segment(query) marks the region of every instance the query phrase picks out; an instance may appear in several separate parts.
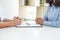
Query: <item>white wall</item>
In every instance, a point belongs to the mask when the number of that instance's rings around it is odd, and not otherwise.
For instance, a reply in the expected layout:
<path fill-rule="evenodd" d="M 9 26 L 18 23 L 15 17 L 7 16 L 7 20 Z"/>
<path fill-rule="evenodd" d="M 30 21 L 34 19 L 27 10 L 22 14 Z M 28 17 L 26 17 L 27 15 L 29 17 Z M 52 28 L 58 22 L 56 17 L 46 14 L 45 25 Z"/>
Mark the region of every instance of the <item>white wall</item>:
<path fill-rule="evenodd" d="M 19 1 L 18 3 L 19 0 L 0 0 L 0 4 L 1 4 L 5 12 L 5 17 L 10 18 L 10 19 L 14 16 L 18 16 L 19 11 L 18 7 L 19 9 L 19 3 L 18 5 Z"/>

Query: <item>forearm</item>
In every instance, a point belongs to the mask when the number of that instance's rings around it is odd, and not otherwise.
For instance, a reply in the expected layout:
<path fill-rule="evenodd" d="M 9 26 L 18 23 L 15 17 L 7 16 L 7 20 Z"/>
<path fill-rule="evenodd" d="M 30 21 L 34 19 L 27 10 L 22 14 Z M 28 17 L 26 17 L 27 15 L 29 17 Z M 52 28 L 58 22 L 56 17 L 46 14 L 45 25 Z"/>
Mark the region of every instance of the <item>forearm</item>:
<path fill-rule="evenodd" d="M 6 18 L 3 22 L 0 22 L 0 28 L 2 28 L 14 26 L 21 24 L 21 20 L 15 18 L 14 20 L 8 20 L 7 22 Z"/>
<path fill-rule="evenodd" d="M 60 24 L 60 21 L 44 21 L 44 25 L 49 26 L 53 26 L 57 27 L 58 26 L 59 28 Z"/>
<path fill-rule="evenodd" d="M 4 28 L 13 26 L 17 25 L 12 21 L 8 22 L 0 22 L 0 28 Z"/>

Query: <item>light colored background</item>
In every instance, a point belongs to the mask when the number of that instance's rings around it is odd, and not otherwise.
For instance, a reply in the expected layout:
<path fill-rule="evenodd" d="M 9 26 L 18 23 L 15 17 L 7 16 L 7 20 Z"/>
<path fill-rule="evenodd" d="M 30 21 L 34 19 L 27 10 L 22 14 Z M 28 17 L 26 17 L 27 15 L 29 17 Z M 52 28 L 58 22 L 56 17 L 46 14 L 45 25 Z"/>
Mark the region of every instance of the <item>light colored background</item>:
<path fill-rule="evenodd" d="M 44 13 L 46 12 L 46 9 L 47 7 L 46 6 L 42 7 L 40 6 L 39 0 L 29 0 L 29 6 L 25 6 L 24 3 L 25 0 L 0 0 L 0 3 L 3 9 L 4 9 L 5 15 L 4 15 L 6 18 L 9 18 L 12 19 L 14 16 L 18 16 L 19 15 L 19 17 L 23 18 L 26 17 L 27 13 L 32 13 L 31 15 L 34 16 L 34 17 L 30 17 L 33 18 L 37 16 L 37 17 L 42 17 L 43 18 Z M 29 10 L 27 10 L 28 8 L 30 9 L 31 8 L 31 9 L 34 9 L 34 11 L 32 10 L 29 12 Z M 34 15 L 32 15 L 33 13 Z M 34 9 L 35 8 L 35 9 Z M 35 11 L 35 12 L 34 12 Z"/>
<path fill-rule="evenodd" d="M 18 8 L 19 4 L 18 0 L 0 0 L 0 4 L 4 10 L 5 14 L 4 12 L 5 15 L 3 15 L 4 17 L 12 19 L 14 15 L 15 16 L 18 16 L 19 12 L 19 6 Z"/>
<path fill-rule="evenodd" d="M 11 28 L 4 28 L 4 29 L 0 29 L 0 40 L 60 40 L 60 28 L 47 27 L 45 26 L 43 28 L 12 28 L 12 27 Z M 24 6 L 24 3 L 22 3 L 21 5 L 23 6 L 19 6 L 19 0 L 0 0 L 0 3 L 5 11 L 5 15 L 4 16 L 11 19 L 13 18 L 13 16 L 17 16 L 20 15 L 20 17 L 22 17 L 22 15 L 26 13 L 26 8 L 25 8 L 26 6 Z M 38 12 L 37 15 L 38 17 L 43 17 L 44 14 L 46 10 L 47 7 L 46 6 L 42 7 L 41 6 L 37 8 Z M 26 15 L 24 15 L 24 18 Z M 21 0 L 23 2 L 23 0 Z M 21 11 L 20 13 L 19 11 Z M 32 1 L 33 2 L 33 1 Z M 23 5 L 22 5 L 23 4 Z M 34 7 L 34 6 L 33 7 Z M 20 9 L 19 9 L 20 8 Z"/>

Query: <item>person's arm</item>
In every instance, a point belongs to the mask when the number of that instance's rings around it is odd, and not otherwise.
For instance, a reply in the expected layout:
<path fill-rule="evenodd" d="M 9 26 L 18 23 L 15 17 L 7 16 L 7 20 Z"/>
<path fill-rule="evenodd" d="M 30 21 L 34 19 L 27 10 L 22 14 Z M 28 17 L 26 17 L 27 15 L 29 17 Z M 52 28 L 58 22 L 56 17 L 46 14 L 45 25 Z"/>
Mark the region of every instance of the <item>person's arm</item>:
<path fill-rule="evenodd" d="M 14 20 L 7 22 L 0 22 L 0 28 L 4 28 L 14 26 L 21 24 L 22 20 L 17 19 L 15 18 Z"/>
<path fill-rule="evenodd" d="M 60 20 L 56 20 L 58 21 L 44 21 L 44 25 L 48 26 L 52 26 L 59 27 L 60 25 Z"/>
<path fill-rule="evenodd" d="M 12 26 L 15 26 L 17 24 L 13 21 L 9 21 L 11 22 L 0 22 L 0 28 L 4 28 Z"/>
<path fill-rule="evenodd" d="M 44 24 L 44 25 L 51 26 L 60 27 L 60 7 L 58 11 L 57 10 L 58 14 L 59 15 L 54 14 L 57 16 L 56 19 L 57 20 L 50 21 L 46 21 L 45 19 Z"/>

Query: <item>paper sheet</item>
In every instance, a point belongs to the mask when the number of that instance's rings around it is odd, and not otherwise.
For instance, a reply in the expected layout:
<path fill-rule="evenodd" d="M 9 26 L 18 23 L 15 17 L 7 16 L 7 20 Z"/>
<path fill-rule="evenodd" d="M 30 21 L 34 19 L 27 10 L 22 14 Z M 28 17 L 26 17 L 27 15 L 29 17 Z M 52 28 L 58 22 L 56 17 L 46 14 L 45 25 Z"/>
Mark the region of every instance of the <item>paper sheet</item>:
<path fill-rule="evenodd" d="M 17 25 L 17 27 L 41 27 L 41 25 L 35 23 L 35 21 L 24 21 L 20 24 L 22 25 Z"/>

